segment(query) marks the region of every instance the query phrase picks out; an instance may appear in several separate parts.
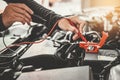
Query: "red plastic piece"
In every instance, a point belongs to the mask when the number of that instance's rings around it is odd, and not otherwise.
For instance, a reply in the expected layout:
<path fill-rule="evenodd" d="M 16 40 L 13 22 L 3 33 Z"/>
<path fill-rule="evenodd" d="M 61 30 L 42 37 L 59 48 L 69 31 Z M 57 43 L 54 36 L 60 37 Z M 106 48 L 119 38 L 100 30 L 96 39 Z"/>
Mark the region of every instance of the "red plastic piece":
<path fill-rule="evenodd" d="M 107 33 L 103 31 L 102 33 L 102 37 L 99 43 L 91 42 L 87 41 L 87 40 L 81 33 L 77 27 L 70 19 L 66 18 L 72 26 L 73 26 L 78 30 L 78 34 L 79 36 L 83 41 L 82 40 L 79 44 L 79 47 L 84 48 L 86 52 L 93 53 L 98 53 L 99 48 L 101 48 L 104 44 L 108 36 L 108 33 Z"/>
<path fill-rule="evenodd" d="M 84 41 L 79 43 L 79 47 L 84 48 L 86 52 L 91 53 L 98 53 L 99 48 L 101 48 L 104 44 L 108 36 L 108 33 L 105 33 L 103 30 L 102 35 L 103 35 L 99 43 L 91 42 L 86 42 L 88 43 L 84 42 Z"/>

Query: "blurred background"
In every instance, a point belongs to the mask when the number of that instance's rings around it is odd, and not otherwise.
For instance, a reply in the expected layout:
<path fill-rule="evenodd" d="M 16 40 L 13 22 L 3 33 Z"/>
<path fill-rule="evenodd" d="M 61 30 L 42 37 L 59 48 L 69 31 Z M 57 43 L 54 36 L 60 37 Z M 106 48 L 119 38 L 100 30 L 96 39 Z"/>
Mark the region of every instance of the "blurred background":
<path fill-rule="evenodd" d="M 104 7 L 115 7 L 120 5 L 120 0 L 35 0 L 39 3 L 44 5 L 42 6 L 44 6 L 55 11 L 55 12 L 63 15 L 67 15 L 78 12 L 79 13 L 83 12 L 81 11 L 88 8 Z"/>
<path fill-rule="evenodd" d="M 58 13 L 64 15 L 65 15 L 68 14 L 66 15 L 77 12 L 81 12 L 83 9 L 97 7 L 115 7 L 120 5 L 120 0 L 34 0 L 37 2 L 40 4 L 41 4 L 46 7 L 53 10 Z M 0 3 L 1 3 L 0 6 L 0 10 L 3 10 L 5 8 L 6 4 L 3 0 L 1 0 Z"/>

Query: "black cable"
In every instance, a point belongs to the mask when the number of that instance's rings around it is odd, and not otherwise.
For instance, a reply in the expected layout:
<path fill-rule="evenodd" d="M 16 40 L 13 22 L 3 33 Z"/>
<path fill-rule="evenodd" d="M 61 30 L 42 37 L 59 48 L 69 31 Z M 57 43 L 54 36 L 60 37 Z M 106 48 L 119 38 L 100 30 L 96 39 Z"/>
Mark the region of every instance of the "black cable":
<path fill-rule="evenodd" d="M 38 22 L 36 23 L 41 23 L 45 24 L 46 22 L 47 21 L 38 15 L 34 14 L 32 16 L 31 14 L 33 21 L 34 19 Z"/>
<path fill-rule="evenodd" d="M 46 23 L 46 20 L 39 16 L 39 15 L 38 15 L 35 14 L 31 15 L 33 20 L 36 19 L 37 20 L 37 24 L 35 25 L 31 25 L 30 23 L 28 30 L 27 29 L 27 34 L 29 34 L 31 28 L 35 27 L 36 26 L 40 24 L 38 23 L 42 23 L 43 27 Z"/>
<path fill-rule="evenodd" d="M 30 15 L 33 17 L 31 18 L 36 18 L 38 21 L 43 23 L 44 26 L 46 22 L 46 20 L 37 15 L 33 14 L 35 15 Z M 5 40 L 5 34 L 8 30 L 8 29 L 4 31 L 3 34 L 3 43 L 5 47 L 5 49 L 9 49 L 11 51 L 15 53 L 16 51 L 13 50 L 6 45 Z M 30 26 L 27 32 L 28 35 L 29 33 L 31 28 L 35 26 L 36 25 L 28 25 Z M 18 24 L 17 23 L 17 25 L 18 25 Z M 3 51 L 3 50 L 2 49 L 2 51 Z"/>

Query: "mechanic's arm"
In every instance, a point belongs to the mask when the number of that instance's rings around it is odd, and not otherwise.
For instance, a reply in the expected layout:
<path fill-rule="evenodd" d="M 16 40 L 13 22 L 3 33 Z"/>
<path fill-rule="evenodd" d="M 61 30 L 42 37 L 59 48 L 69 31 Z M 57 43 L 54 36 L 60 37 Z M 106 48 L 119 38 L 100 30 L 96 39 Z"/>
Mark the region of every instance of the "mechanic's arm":
<path fill-rule="evenodd" d="M 2 31 L 6 29 L 6 28 L 3 23 L 2 16 L 2 14 L 0 14 L 0 31 Z"/>
<path fill-rule="evenodd" d="M 61 18 L 63 17 L 50 10 L 44 7 L 33 0 L 3 0 L 6 1 L 8 3 L 23 3 L 27 5 L 34 13 L 34 14 L 38 15 L 47 21 L 45 25 L 50 29 L 51 29 L 51 28 L 56 21 Z M 40 22 L 34 18 L 33 17 L 33 22 Z"/>
<path fill-rule="evenodd" d="M 11 17 L 11 20 L 16 19 L 15 15 L 20 16 L 17 18 L 23 18 L 23 20 L 19 19 L 15 20 L 18 21 L 19 21 L 23 23 L 23 25 L 25 21 L 26 23 L 27 21 L 28 25 L 31 20 L 31 17 L 30 16 L 34 14 L 38 15 L 47 21 L 46 24 L 46 25 L 50 30 L 54 23 L 57 22 L 60 18 L 59 24 L 58 22 L 59 29 L 67 30 L 70 31 L 74 31 L 72 32 L 77 33 L 78 31 L 76 28 L 69 24 L 71 23 L 67 22 L 69 21 L 65 19 L 61 16 L 57 14 L 52 11 L 45 8 L 34 1 L 32 0 L 4 0 L 8 3 L 13 3 L 8 5 L 8 10 L 6 7 L 6 9 L 3 14 L 3 18 L 7 15 L 4 15 L 4 14 L 6 10 L 6 14 L 8 14 L 8 15 L 13 12 L 14 13 L 10 15 Z M 80 30 L 81 28 L 84 24 L 85 22 L 80 21 L 77 17 L 69 17 L 69 19 L 75 23 L 79 28 Z M 77 38 L 78 35 L 76 33 L 74 37 L 73 38 L 73 39 Z M 3 21 L 4 25 L 5 25 L 4 19 Z M 13 19 L 12 17 L 13 15 L 14 17 Z M 8 20 L 7 17 L 6 20 Z M 32 20 L 35 21 L 35 19 Z M 9 25 L 11 23 L 10 21 Z M 12 12 L 9 11 L 11 10 Z M 14 4 L 15 3 L 17 4 Z M 23 4 L 20 4 L 21 3 Z M 24 5 L 25 4 L 27 5 Z M 9 8 L 10 7 L 12 8 Z M 18 14 L 15 14 L 16 13 Z"/>

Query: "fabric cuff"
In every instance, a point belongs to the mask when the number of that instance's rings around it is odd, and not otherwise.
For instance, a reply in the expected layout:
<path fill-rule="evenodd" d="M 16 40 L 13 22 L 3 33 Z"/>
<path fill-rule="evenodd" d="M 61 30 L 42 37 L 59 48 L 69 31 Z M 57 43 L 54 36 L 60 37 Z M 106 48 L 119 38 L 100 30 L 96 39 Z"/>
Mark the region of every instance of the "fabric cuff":
<path fill-rule="evenodd" d="M 2 14 L 0 14 L 0 31 L 6 30 L 7 29 L 4 25 L 2 19 Z"/>

